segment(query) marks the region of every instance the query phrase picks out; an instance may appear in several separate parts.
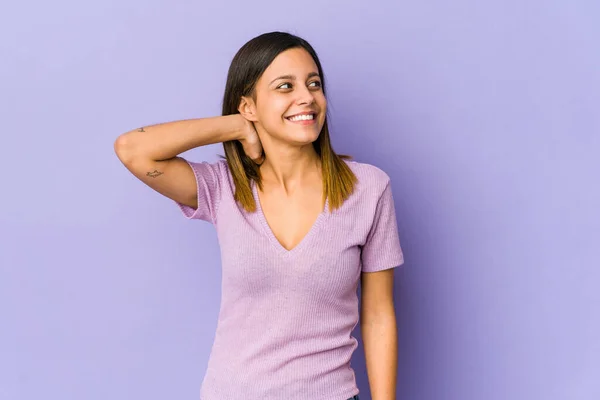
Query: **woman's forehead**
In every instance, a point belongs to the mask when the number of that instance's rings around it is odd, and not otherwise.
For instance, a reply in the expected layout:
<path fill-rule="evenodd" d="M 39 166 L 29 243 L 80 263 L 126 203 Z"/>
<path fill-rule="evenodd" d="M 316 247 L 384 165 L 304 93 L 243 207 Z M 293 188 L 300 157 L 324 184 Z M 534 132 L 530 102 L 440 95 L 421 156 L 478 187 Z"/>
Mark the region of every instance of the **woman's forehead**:
<path fill-rule="evenodd" d="M 295 48 L 284 51 L 277 56 L 265 71 L 261 79 L 269 84 L 275 79 L 279 77 L 283 77 L 289 79 L 295 78 L 298 79 L 304 79 L 311 74 L 318 73 L 317 66 L 312 57 L 306 50 Z"/>

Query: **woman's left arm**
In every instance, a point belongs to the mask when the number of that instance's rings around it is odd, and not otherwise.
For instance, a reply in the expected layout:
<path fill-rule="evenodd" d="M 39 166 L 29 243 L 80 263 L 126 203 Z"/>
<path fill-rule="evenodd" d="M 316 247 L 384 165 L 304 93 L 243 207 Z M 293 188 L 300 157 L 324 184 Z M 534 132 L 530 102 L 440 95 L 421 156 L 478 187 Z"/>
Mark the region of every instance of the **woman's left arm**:
<path fill-rule="evenodd" d="M 396 400 L 397 360 L 397 328 L 393 297 L 393 268 L 375 272 L 363 272 L 361 279 L 361 294 L 360 327 L 363 340 L 367 371 L 372 400 Z"/>

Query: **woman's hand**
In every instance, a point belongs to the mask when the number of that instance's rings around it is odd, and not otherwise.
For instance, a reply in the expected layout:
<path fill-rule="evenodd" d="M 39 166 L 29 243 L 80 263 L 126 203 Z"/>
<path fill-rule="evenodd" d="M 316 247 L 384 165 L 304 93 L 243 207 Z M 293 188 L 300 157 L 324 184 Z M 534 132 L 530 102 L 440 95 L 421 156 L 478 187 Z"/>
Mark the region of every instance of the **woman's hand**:
<path fill-rule="evenodd" d="M 242 144 L 245 154 L 249 157 L 256 163 L 259 165 L 264 161 L 264 155 L 262 145 L 259 137 L 253 122 L 246 119 L 240 114 L 238 114 L 240 119 L 242 120 L 243 125 L 241 137 L 239 140 Z"/>

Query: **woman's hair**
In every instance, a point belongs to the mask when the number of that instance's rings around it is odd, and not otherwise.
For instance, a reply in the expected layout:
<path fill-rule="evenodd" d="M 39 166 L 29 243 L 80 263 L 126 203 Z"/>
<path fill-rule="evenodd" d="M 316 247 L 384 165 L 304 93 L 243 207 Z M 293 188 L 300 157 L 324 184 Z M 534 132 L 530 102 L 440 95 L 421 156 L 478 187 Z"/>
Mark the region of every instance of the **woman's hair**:
<path fill-rule="evenodd" d="M 222 115 L 229 115 L 239 113 L 238 109 L 242 96 L 248 96 L 256 101 L 255 85 L 264 72 L 276 57 L 285 50 L 296 48 L 303 48 L 311 55 L 317 66 L 321 81 L 322 90 L 325 96 L 325 79 L 319 59 L 315 51 L 307 41 L 297 36 L 283 32 L 270 32 L 255 37 L 242 46 L 234 57 L 229 68 L 223 101 Z M 338 155 L 332 150 L 327 120 L 327 116 L 318 139 L 312 143 L 321 160 L 323 179 L 323 194 L 328 197 L 330 211 L 339 207 L 353 191 L 357 178 L 348 166 L 343 160 L 351 157 L 343 155 Z M 249 157 L 245 154 L 242 144 L 236 140 L 223 142 L 226 159 L 235 184 L 235 193 L 234 197 L 249 213 L 257 210 L 250 184 L 253 179 L 262 190 L 261 176 L 259 166 Z"/>

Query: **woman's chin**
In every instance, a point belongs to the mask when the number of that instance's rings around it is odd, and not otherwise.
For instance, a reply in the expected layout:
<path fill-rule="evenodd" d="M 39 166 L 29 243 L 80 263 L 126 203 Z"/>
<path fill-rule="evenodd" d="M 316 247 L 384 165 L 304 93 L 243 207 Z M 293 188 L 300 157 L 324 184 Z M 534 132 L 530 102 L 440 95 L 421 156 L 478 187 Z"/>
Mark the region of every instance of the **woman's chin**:
<path fill-rule="evenodd" d="M 283 129 L 279 129 L 270 135 L 277 141 L 293 145 L 300 146 L 312 143 L 319 138 L 320 130 L 316 125 L 308 126 L 294 126 L 290 127 L 289 125 Z"/>
<path fill-rule="evenodd" d="M 309 130 L 305 130 L 302 132 L 296 132 L 290 133 L 286 136 L 286 140 L 290 142 L 298 145 L 302 145 L 309 144 L 313 142 L 318 139 L 320 133 L 315 130 L 311 131 Z"/>

